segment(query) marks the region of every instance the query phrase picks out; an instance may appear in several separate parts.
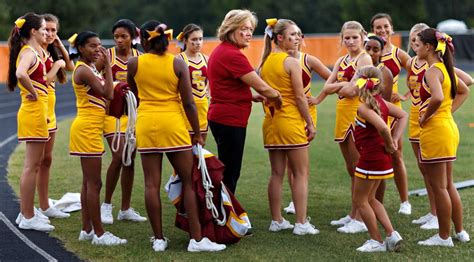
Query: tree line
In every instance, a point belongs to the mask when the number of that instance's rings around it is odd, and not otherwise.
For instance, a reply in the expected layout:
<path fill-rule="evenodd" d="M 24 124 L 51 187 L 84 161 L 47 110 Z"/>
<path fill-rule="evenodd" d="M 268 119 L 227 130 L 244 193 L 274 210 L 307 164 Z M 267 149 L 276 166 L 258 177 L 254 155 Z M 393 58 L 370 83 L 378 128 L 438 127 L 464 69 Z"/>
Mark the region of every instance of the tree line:
<path fill-rule="evenodd" d="M 474 0 L 452 0 L 448 1 L 432 0 L 332 0 L 240 0 L 118 0 L 96 1 L 61 0 L 0 0 L 0 40 L 6 41 L 16 18 L 29 11 L 40 13 L 53 13 L 59 17 L 61 26 L 60 31 L 60 37 L 66 38 L 78 31 L 91 30 L 100 34 L 102 38 L 112 38 L 111 27 L 115 21 L 121 18 L 128 18 L 135 22 L 138 26 L 147 20 L 154 19 L 164 22 L 178 33 L 188 23 L 193 22 L 203 27 L 205 36 L 215 36 L 216 30 L 228 10 L 238 8 L 246 8 L 255 11 L 260 21 L 256 30 L 256 34 L 263 34 L 265 23 L 265 18 L 286 18 L 294 20 L 302 29 L 304 33 L 330 33 L 339 32 L 344 21 L 351 20 L 356 20 L 362 23 L 366 29 L 370 30 L 370 19 L 375 13 L 382 12 L 388 13 L 392 16 L 395 30 L 409 30 L 412 25 L 419 22 L 424 22 L 433 27 L 440 21 L 451 18 L 465 21 L 469 27 L 474 26 Z"/>

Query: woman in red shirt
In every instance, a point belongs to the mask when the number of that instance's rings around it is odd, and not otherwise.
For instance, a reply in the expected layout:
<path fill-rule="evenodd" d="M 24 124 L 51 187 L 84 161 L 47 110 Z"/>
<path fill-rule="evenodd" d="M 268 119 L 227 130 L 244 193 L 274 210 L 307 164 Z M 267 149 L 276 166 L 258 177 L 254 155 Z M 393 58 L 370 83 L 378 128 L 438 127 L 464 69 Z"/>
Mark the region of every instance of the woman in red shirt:
<path fill-rule="evenodd" d="M 214 50 L 209 59 L 208 68 L 208 75 L 211 98 L 208 114 L 209 125 L 217 145 L 219 157 L 226 167 L 224 174 L 224 183 L 234 194 L 240 172 L 248 120 L 251 110 L 251 101 L 260 102 L 267 98 L 271 103 L 281 104 L 281 94 L 267 85 L 257 74 L 241 50 L 248 46 L 252 37 L 257 21 L 255 14 L 248 10 L 235 9 L 228 12 L 218 30 L 218 37 L 222 42 Z M 253 96 L 250 87 L 251 85 L 259 94 Z"/>

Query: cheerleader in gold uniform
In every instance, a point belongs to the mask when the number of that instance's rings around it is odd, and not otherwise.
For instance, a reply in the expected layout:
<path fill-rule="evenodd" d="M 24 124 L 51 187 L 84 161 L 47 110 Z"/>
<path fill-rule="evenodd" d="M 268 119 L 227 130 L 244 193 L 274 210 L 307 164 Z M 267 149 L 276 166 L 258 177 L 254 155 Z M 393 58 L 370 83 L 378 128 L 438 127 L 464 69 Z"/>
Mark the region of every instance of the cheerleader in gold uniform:
<path fill-rule="evenodd" d="M 131 88 L 138 90 L 140 102 L 138 109 L 136 129 L 137 141 L 137 149 L 141 154 L 142 163 L 145 179 L 145 202 L 148 215 L 154 235 L 152 247 L 157 252 L 166 250 L 168 243 L 167 239 L 163 237 L 160 193 L 161 181 L 161 173 L 163 153 L 166 153 L 169 160 L 182 181 L 183 185 L 183 199 L 189 223 L 190 240 L 187 251 L 217 251 L 225 249 L 225 245 L 221 245 L 211 242 L 207 237 L 202 237 L 195 192 L 192 187 L 193 157 L 191 146 L 196 143 L 203 144 L 199 126 L 199 121 L 191 89 L 188 69 L 183 60 L 175 57 L 167 52 L 169 41 L 172 37 L 172 30 L 167 30 L 167 26 L 157 21 L 152 20 L 145 23 L 141 28 L 141 43 L 146 53 L 138 57 L 129 58 L 127 79 Z M 194 131 L 192 142 L 186 127 L 186 117 L 189 121 Z"/>
<path fill-rule="evenodd" d="M 335 141 L 339 143 L 340 149 L 345 161 L 347 171 L 351 178 L 351 192 L 353 189 L 355 166 L 359 157 L 359 155 L 355 147 L 353 135 L 354 125 L 354 121 L 359 104 L 358 93 L 358 89 L 352 80 L 355 75 L 358 68 L 368 65 L 373 65 L 370 56 L 364 52 L 363 45 L 363 40 L 365 36 L 365 31 L 360 23 L 355 21 L 348 21 L 343 26 L 341 32 L 342 44 L 346 47 L 348 54 L 338 59 L 330 76 L 326 82 L 323 90 L 316 99 L 315 104 L 319 104 L 327 95 L 337 93 L 338 97 L 336 109 Z M 338 228 L 338 232 L 349 233 L 363 232 L 367 230 L 356 210 L 353 204 L 350 214 L 337 220 L 331 221 L 331 225 L 342 226 Z"/>
<path fill-rule="evenodd" d="M 48 90 L 48 128 L 50 140 L 46 143 L 43 159 L 38 174 L 37 184 L 39 209 L 43 214 L 49 217 L 62 218 L 66 218 L 70 215 L 63 212 L 49 205 L 49 198 L 48 194 L 50 169 L 52 161 L 52 155 L 55 139 L 55 135 L 57 131 L 57 126 L 55 108 L 56 101 L 55 88 L 56 79 L 62 84 L 66 83 L 67 79 L 65 69 L 71 72 L 74 68 L 74 64 L 69 58 L 68 52 L 62 43 L 57 34 L 59 27 L 59 22 L 57 17 L 51 14 L 44 14 L 43 16 L 46 22 L 46 29 L 48 33 L 46 39 L 42 46 L 45 52 L 44 59 L 44 63 L 46 67 Z"/>
<path fill-rule="evenodd" d="M 263 80 L 270 86 L 280 92 L 282 96 L 282 106 L 278 110 L 273 104 L 265 104 L 265 118 L 263 124 L 264 147 L 268 149 L 272 171 L 268 188 L 268 194 L 272 219 L 269 230 L 276 231 L 293 228 L 293 233 L 297 235 L 314 234 L 320 233 L 307 219 L 307 205 L 309 166 L 309 159 L 308 147 L 316 132 L 309 110 L 307 100 L 302 83 L 302 70 L 298 60 L 288 55 L 288 50 L 297 50 L 301 39 L 298 28 L 293 21 L 285 19 L 267 19 L 268 27 L 265 39 L 265 48 L 260 67 L 260 73 Z M 292 192 L 296 213 L 296 220 L 295 227 L 281 216 L 281 198 L 282 184 L 285 173 L 286 159 L 292 170 L 294 178 Z M 275 49 L 272 53 L 272 39 L 275 45 Z"/>
<path fill-rule="evenodd" d="M 20 228 L 49 232 L 54 229 L 54 226 L 50 225 L 48 220 L 39 216 L 34 210 L 34 201 L 37 173 L 40 166 L 43 155 L 45 144 L 48 140 L 49 136 L 48 131 L 48 93 L 46 79 L 46 71 L 42 56 L 43 53 L 41 45 L 45 40 L 47 33 L 45 29 L 46 23 L 42 17 L 33 13 L 28 13 L 15 21 L 15 25 L 11 32 L 9 40 L 10 53 L 8 79 L 8 89 L 13 92 L 17 84 L 20 89 L 21 103 L 17 116 L 18 130 L 18 140 L 26 142 L 26 151 L 23 171 L 20 180 L 20 212 L 16 221 Z"/>
<path fill-rule="evenodd" d="M 203 32 L 201 28 L 194 24 L 189 24 L 184 27 L 182 32 L 176 37 L 181 47 L 181 53 L 176 57 L 183 59 L 188 66 L 190 75 L 194 100 L 197 108 L 200 122 L 200 130 L 204 141 L 206 141 L 208 130 L 207 114 L 209 106 L 208 98 L 209 96 L 208 91 L 207 68 L 208 57 L 201 53 L 201 50 L 203 42 Z M 193 132 L 191 126 L 188 121 L 186 121 L 188 130 L 192 136 Z"/>
<path fill-rule="evenodd" d="M 304 36 L 299 28 L 300 41 L 297 52 L 292 50 L 288 53 L 292 56 L 299 59 L 300 65 L 302 69 L 302 79 L 304 88 L 304 92 L 307 97 L 309 106 L 310 113 L 314 124 L 315 128 L 317 128 L 317 110 L 316 105 L 312 103 L 316 98 L 312 96 L 311 90 L 312 74 L 313 71 L 317 73 L 322 79 L 327 80 L 331 73 L 331 71 L 317 58 L 309 54 L 299 51 L 304 44 Z M 295 209 L 293 201 L 291 201 L 288 206 L 289 207 L 284 208 L 285 212 L 289 214 L 295 214 Z M 288 170 L 288 181 L 291 188 L 293 183 L 293 177 L 291 169 L 287 164 Z"/>
<path fill-rule="evenodd" d="M 134 177 L 134 163 L 135 153 L 132 154 L 132 161 L 129 167 L 122 164 L 122 158 L 125 140 L 124 137 L 128 122 L 128 117 L 124 114 L 120 119 L 120 129 L 119 146 L 117 152 L 111 150 L 112 156 L 112 160 L 107 170 L 104 201 L 101 206 L 101 221 L 105 224 L 113 224 L 112 205 L 112 196 L 115 190 L 119 177 L 121 181 L 121 190 L 122 194 L 121 203 L 121 207 L 117 217 L 118 220 L 127 220 L 137 222 L 142 222 L 148 220 L 142 216 L 131 207 L 131 199 Z M 136 57 L 141 53 L 136 49 L 137 39 L 137 30 L 135 24 L 131 21 L 127 19 L 120 19 L 112 26 L 112 33 L 114 37 L 115 47 L 108 49 L 113 79 L 116 82 L 127 82 L 127 65 L 129 57 Z M 115 117 L 106 115 L 104 123 L 104 135 L 110 148 L 112 148 L 113 137 L 115 132 L 117 119 Z"/>
<path fill-rule="evenodd" d="M 454 222 L 456 235 L 454 237 L 462 242 L 470 241 L 468 233 L 463 229 L 462 203 L 456 188 L 453 183 L 452 163 L 456 158 L 456 153 L 459 142 L 459 132 L 452 115 L 462 104 L 468 96 L 468 89 L 462 80 L 458 80 L 454 73 L 453 60 L 453 53 L 454 49 L 450 37 L 429 27 L 418 34 L 419 41 L 414 42 L 418 58 L 427 61 L 429 68 L 426 72 L 420 90 L 420 97 L 421 101 L 419 122 L 421 128 L 419 141 L 420 145 L 420 161 L 424 164 L 423 166 L 433 190 L 439 226 L 439 233 L 424 241 L 417 242 L 421 245 L 453 247 L 453 243 L 450 236 L 451 220 Z"/>
<path fill-rule="evenodd" d="M 104 69 L 105 73 L 105 78 L 97 71 L 94 64 L 100 56 L 108 57 L 106 49 L 102 47 L 97 34 L 89 31 L 85 31 L 70 38 L 71 44 L 76 50 L 70 57 L 79 56 L 72 77 L 73 86 L 76 96 L 77 114 L 71 126 L 70 137 L 70 154 L 80 157 L 83 176 L 83 182 L 81 194 L 82 229 L 79 236 L 80 241 L 92 241 L 92 244 L 101 245 L 118 245 L 127 243 L 126 239 L 121 239 L 104 230 L 101 223 L 100 210 L 101 168 L 102 156 L 104 152 L 104 147 L 102 139 L 106 107 L 106 100 L 113 99 L 113 85 L 111 68 L 107 57 Z"/>

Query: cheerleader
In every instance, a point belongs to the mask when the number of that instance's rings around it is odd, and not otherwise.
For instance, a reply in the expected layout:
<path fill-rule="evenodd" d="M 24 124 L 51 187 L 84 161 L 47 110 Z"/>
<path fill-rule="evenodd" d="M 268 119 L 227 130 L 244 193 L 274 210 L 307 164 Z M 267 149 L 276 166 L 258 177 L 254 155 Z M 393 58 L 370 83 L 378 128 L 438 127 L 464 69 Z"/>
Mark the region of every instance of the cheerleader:
<path fill-rule="evenodd" d="M 454 47 L 451 41 L 451 37 L 432 28 L 428 28 L 420 32 L 414 44 L 414 48 L 417 52 L 417 57 L 426 61 L 429 67 L 425 72 L 420 91 L 420 97 L 421 101 L 419 114 L 420 134 L 419 140 L 420 152 L 420 161 L 426 174 L 433 191 L 439 226 L 439 233 L 424 241 L 417 242 L 421 245 L 454 247 L 450 232 L 452 219 L 455 227 L 455 239 L 464 242 L 470 241 L 468 233 L 464 230 L 463 225 L 462 203 L 456 188 L 453 183 L 452 165 L 456 157 L 456 153 L 459 142 L 459 131 L 452 115 L 462 104 L 467 98 L 469 90 L 463 81 L 458 79 L 454 73 L 453 58 Z"/>
<path fill-rule="evenodd" d="M 300 38 L 301 38 L 297 50 L 289 50 L 289 54 L 299 60 L 300 64 L 302 68 L 302 77 L 304 92 L 307 97 L 309 105 L 309 109 L 315 128 L 317 128 L 317 110 L 316 106 L 313 102 L 316 98 L 312 96 L 311 89 L 312 76 L 312 72 L 316 72 L 322 79 L 327 80 L 331 73 L 331 71 L 317 58 L 309 54 L 300 51 L 302 46 L 304 46 L 304 36 L 298 27 Z M 288 214 L 295 214 L 295 208 L 292 200 L 287 207 L 283 210 Z M 291 188 L 293 184 L 293 177 L 291 169 L 287 164 L 288 170 L 288 181 Z"/>
<path fill-rule="evenodd" d="M 268 26 L 265 38 L 265 47 L 260 68 L 261 78 L 271 86 L 282 94 L 282 106 L 278 110 L 273 104 L 265 103 L 265 118 L 263 124 L 264 147 L 268 149 L 272 172 L 268 186 L 268 195 L 272 219 L 269 230 L 274 232 L 286 229 L 293 229 L 293 234 L 299 235 L 314 234 L 320 233 L 310 222 L 307 216 L 307 204 L 309 169 L 309 143 L 314 137 L 316 132 L 308 105 L 307 98 L 304 92 L 302 78 L 302 70 L 298 60 L 288 55 L 289 50 L 298 50 L 300 39 L 299 29 L 293 21 L 285 19 L 267 19 Z M 294 177 L 292 192 L 292 196 L 294 200 L 296 215 L 296 222 L 294 226 L 282 217 L 280 212 L 282 186 L 287 160 Z M 272 52 L 272 39 L 276 47 Z"/>
<path fill-rule="evenodd" d="M 141 26 L 141 43 L 146 53 L 138 57 L 129 57 L 127 79 L 132 90 L 138 90 L 140 102 L 138 112 L 136 128 L 137 142 L 137 149 L 141 155 L 143 170 L 145 178 L 145 204 L 150 222 L 154 235 L 152 242 L 153 251 L 159 252 L 164 251 L 168 245 L 168 239 L 163 236 L 162 227 L 162 215 L 160 193 L 161 175 L 163 155 L 165 152 L 173 167 L 182 180 L 184 205 L 188 217 L 190 238 L 187 250 L 191 252 L 208 251 L 219 251 L 225 249 L 225 245 L 217 244 L 202 236 L 196 194 L 192 187 L 193 155 L 191 150 L 192 144 L 204 144 L 200 132 L 198 115 L 192 94 L 188 68 L 185 63 L 167 52 L 169 42 L 172 38 L 172 30 L 168 30 L 166 25 L 152 19 Z M 190 123 L 194 132 L 192 142 L 186 129 L 186 117 Z"/>
<path fill-rule="evenodd" d="M 197 108 L 200 121 L 200 130 L 205 143 L 208 131 L 207 113 L 209 106 L 208 96 L 209 98 L 207 74 L 207 65 L 208 57 L 201 53 L 203 42 L 203 30 L 198 26 L 194 24 L 189 24 L 184 27 L 182 32 L 177 37 L 181 50 L 177 57 L 182 58 L 188 66 L 191 81 L 194 100 Z M 193 132 L 189 122 L 186 122 L 188 131 L 192 137 Z"/>
<path fill-rule="evenodd" d="M 23 171 L 20 180 L 20 212 L 16 220 L 20 228 L 48 232 L 54 229 L 47 218 L 39 212 L 35 212 L 34 201 L 37 175 L 44 153 L 45 145 L 49 138 L 48 125 L 48 91 L 46 79 L 46 69 L 44 63 L 44 53 L 40 45 L 46 41 L 47 32 L 45 18 L 33 13 L 28 13 L 16 20 L 8 41 L 10 49 L 8 80 L 7 86 L 10 91 L 14 91 L 16 86 L 20 87 L 21 104 L 17 115 L 18 133 L 18 140 L 26 142 L 26 151 Z"/>
<path fill-rule="evenodd" d="M 385 39 L 386 43 L 383 49 L 381 60 L 384 65 L 392 72 L 393 80 L 393 89 L 391 102 L 395 104 L 401 108 L 401 101 L 406 98 L 398 94 L 398 81 L 401 68 L 405 68 L 410 56 L 405 52 L 391 43 L 391 37 L 393 34 L 393 24 L 390 15 L 383 13 L 378 13 L 371 18 L 371 27 L 374 34 Z M 411 205 L 408 200 L 408 187 L 406 167 L 403 160 L 402 149 L 402 138 L 398 141 L 399 147 L 392 157 L 394 172 L 394 178 L 399 194 L 401 203 L 399 210 L 400 214 L 411 215 Z M 392 129 L 396 123 L 390 118 L 389 122 Z M 382 195 L 383 191 L 379 191 L 378 195 Z"/>
<path fill-rule="evenodd" d="M 121 181 L 121 190 L 122 194 L 121 203 L 121 208 L 117 216 L 117 220 L 125 220 L 137 222 L 142 222 L 148 220 L 131 207 L 131 199 L 134 177 L 134 167 L 135 151 L 131 157 L 131 164 L 128 166 L 123 165 L 122 158 L 125 140 L 124 136 L 128 122 L 128 117 L 125 115 L 120 118 L 120 131 L 118 151 L 112 151 L 112 160 L 107 170 L 104 201 L 101 206 L 101 221 L 105 224 L 113 224 L 112 205 L 112 196 L 115 190 L 119 177 Z M 138 56 L 139 52 L 136 48 L 138 41 L 137 29 L 134 23 L 127 19 L 120 19 L 113 25 L 112 30 L 115 46 L 108 49 L 113 79 L 116 82 L 126 82 L 128 58 Z M 111 150 L 115 131 L 117 119 L 115 117 L 106 115 L 104 125 L 104 135 Z"/>
<path fill-rule="evenodd" d="M 407 122 L 408 116 L 402 109 L 384 100 L 381 95 L 382 87 L 382 71 L 374 66 L 367 66 L 358 70 L 356 85 L 360 88 L 359 95 L 361 103 L 357 111 L 355 133 L 355 144 L 360 156 L 355 169 L 354 202 L 369 232 L 370 240 L 366 241 L 357 251 L 368 252 L 399 251 L 402 238 L 398 232 L 394 230 L 383 204 L 376 199 L 375 195 L 381 181 L 385 179 L 393 177 L 391 154 L 396 150 L 398 138 L 402 135 Z M 387 124 L 389 114 L 399 122 L 394 128 L 393 137 Z M 377 225 L 377 220 L 382 224 L 386 234 L 386 240 L 383 241 Z"/>
<path fill-rule="evenodd" d="M 50 169 L 52 161 L 52 156 L 55 139 L 55 135 L 57 131 L 57 124 L 55 110 L 56 99 L 55 90 L 55 83 L 57 78 L 59 83 L 63 84 L 67 82 L 66 70 L 71 72 L 74 68 L 74 64 L 69 58 L 68 52 L 57 35 L 59 28 L 59 21 L 57 17 L 51 14 L 44 14 L 42 15 L 46 22 L 46 30 L 48 33 L 45 41 L 41 46 L 45 52 L 44 57 L 44 62 L 47 74 L 48 94 L 48 128 L 50 140 L 46 143 L 43 159 L 39 168 L 37 181 L 38 199 L 40 210 L 45 216 L 55 218 L 66 218 L 71 216 L 49 205 L 49 198 L 48 193 Z"/>
<path fill-rule="evenodd" d="M 111 67 L 108 58 L 107 50 L 103 47 L 97 34 L 89 31 L 85 31 L 69 39 L 74 49 L 70 54 L 71 58 L 79 57 L 72 76 L 72 83 L 76 97 L 77 113 L 70 130 L 70 155 L 80 157 L 83 176 L 81 195 L 82 230 L 79 235 L 79 241 L 91 241 L 95 245 L 119 245 L 127 243 L 127 239 L 122 239 L 109 232 L 105 232 L 101 222 L 100 209 L 101 170 L 104 147 L 102 137 L 104 125 L 106 106 L 106 100 L 113 100 L 113 84 Z M 104 67 L 104 78 L 95 67 L 95 63 L 100 56 L 106 57 Z"/>
<path fill-rule="evenodd" d="M 322 91 L 315 100 L 314 104 L 319 104 L 327 95 L 338 93 L 338 98 L 336 108 L 336 117 L 335 136 L 334 140 L 339 143 L 340 149 L 345 161 L 347 171 L 351 178 L 351 191 L 353 196 L 354 184 L 354 176 L 355 168 L 359 155 L 355 146 L 353 136 L 355 116 L 359 105 L 358 92 L 353 88 L 354 84 L 352 80 L 358 68 L 368 65 L 372 65 L 371 57 L 363 50 L 363 41 L 366 35 L 365 31 L 360 23 L 355 21 L 348 21 L 343 26 L 341 32 L 341 38 L 343 46 L 347 49 L 348 54 L 338 59 L 330 76 L 326 82 Z M 355 233 L 368 231 L 361 219 L 353 203 L 350 214 L 337 220 L 331 221 L 331 225 L 343 227 L 338 228 L 338 232 L 345 233 Z"/>

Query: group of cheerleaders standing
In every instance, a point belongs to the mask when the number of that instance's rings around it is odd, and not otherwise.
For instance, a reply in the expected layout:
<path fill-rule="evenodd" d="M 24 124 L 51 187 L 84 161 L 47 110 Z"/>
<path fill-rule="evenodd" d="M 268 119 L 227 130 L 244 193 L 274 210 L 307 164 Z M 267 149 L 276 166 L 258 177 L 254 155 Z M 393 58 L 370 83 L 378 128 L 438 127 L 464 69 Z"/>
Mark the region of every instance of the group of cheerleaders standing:
<path fill-rule="evenodd" d="M 152 20 L 143 24 L 139 31 L 129 19 L 118 20 L 112 28 L 115 46 L 109 49 L 103 48 L 97 34 L 89 31 L 81 32 L 70 39 L 71 46 L 69 54 L 57 36 L 58 20 L 54 15 L 27 13 L 16 21 L 9 40 L 10 54 L 8 86 L 12 92 L 18 84 L 22 101 L 18 114 L 18 140 L 26 142 L 26 155 L 20 183 L 20 212 L 16 221 L 20 228 L 49 232 L 54 229 L 48 218 L 64 218 L 70 216 L 48 205 L 49 172 L 56 128 L 54 83 L 67 81 L 65 71 L 73 71 L 72 81 L 77 100 L 77 115 L 71 127 L 70 154 L 80 157 L 83 176 L 81 195 L 83 225 L 78 239 L 98 245 L 121 245 L 128 241 L 105 231 L 102 224 L 113 224 L 111 198 L 120 176 L 122 189 L 122 201 L 117 220 L 146 221 L 130 204 L 135 165 L 125 166 L 120 162 L 125 140 L 121 137 L 119 150 L 114 153 L 106 177 L 105 201 L 100 206 L 101 172 L 101 158 L 104 152 L 103 135 L 111 147 L 116 119 L 106 115 L 107 101 L 114 98 L 114 82 L 127 82 L 131 90 L 138 92 L 139 103 L 136 127 L 137 149 L 140 154 L 145 178 L 145 205 L 153 232 L 152 245 L 154 251 L 165 251 L 169 240 L 163 236 L 160 193 L 163 152 L 183 182 L 183 199 L 189 222 L 190 239 L 187 251 L 220 251 L 227 247 L 202 236 L 196 195 L 192 187 L 193 154 L 190 147 L 195 144 L 204 144 L 208 130 L 209 80 L 211 97 L 210 125 L 213 132 L 221 127 L 215 123 L 221 95 L 236 81 L 247 84 L 247 90 L 229 89 L 228 98 L 243 97 L 238 92 L 249 94 L 249 101 L 263 102 L 265 114 L 263 125 L 264 148 L 268 149 L 271 167 L 268 195 L 272 220 L 269 229 L 274 232 L 291 228 L 296 235 L 320 233 L 307 217 L 309 165 L 309 146 L 316 133 L 316 106 L 329 95 L 337 93 L 335 140 L 339 145 L 352 181 L 352 209 L 348 215 L 330 223 L 340 226 L 336 231 L 344 233 L 369 232 L 370 239 L 356 250 L 364 252 L 399 250 L 402 237 L 393 227 L 382 203 L 385 187 L 384 180 L 394 176 L 401 202 L 399 213 L 412 214 L 408 199 L 406 169 L 401 155 L 402 134 L 408 121 L 410 140 L 428 191 L 431 209 L 427 215 L 413 221 L 426 229 L 439 228 L 439 233 L 419 245 L 454 246 L 450 236 L 451 218 L 455 226 L 455 238 L 462 242 L 469 242 L 469 236 L 463 228 L 461 201 L 452 180 L 452 166 L 459 140 L 459 133 L 452 115 L 467 98 L 473 78 L 453 66 L 453 47 L 450 37 L 423 24 L 414 25 L 410 33 L 410 46 L 417 55 L 413 58 L 390 42 L 393 26 L 389 14 L 376 14 L 371 21 L 373 34 L 368 36 L 359 22 L 349 21 L 342 26 L 341 40 L 348 53 L 337 60 L 332 72 L 315 57 L 300 51 L 304 35 L 293 21 L 285 19 L 267 19 L 264 54 L 256 74 L 240 51 L 248 45 L 257 21 L 254 13 L 247 10 L 232 10 L 227 14 L 218 30 L 218 37 L 222 42 L 209 58 L 201 53 L 204 32 L 198 25 L 188 24 L 177 37 L 182 51 L 176 56 L 166 52 L 173 33 L 165 24 Z M 285 211 L 296 214 L 296 224 L 292 224 L 281 215 L 281 191 L 287 169 L 293 200 Z M 310 91 L 312 70 L 327 81 L 318 96 L 313 97 Z M 402 67 L 408 71 L 407 82 L 410 92 L 404 95 L 398 94 L 398 80 Z M 400 102 L 411 97 L 410 116 L 401 109 Z M 383 225 L 386 237 L 384 242 L 377 226 L 377 220 Z M 38 187 L 39 209 L 34 208 L 35 187 Z M 125 115 L 121 120 L 121 133 L 125 130 L 127 119 Z M 137 37 L 144 51 L 143 55 L 136 49 Z M 220 65 L 221 56 L 231 69 Z M 251 96 L 249 86 L 253 87 L 258 94 Z M 238 177 L 230 187 L 234 191 Z M 223 112 L 228 116 L 239 112 Z M 78 57 L 75 67 L 71 61 Z M 229 153 L 219 150 L 220 156 Z"/>

